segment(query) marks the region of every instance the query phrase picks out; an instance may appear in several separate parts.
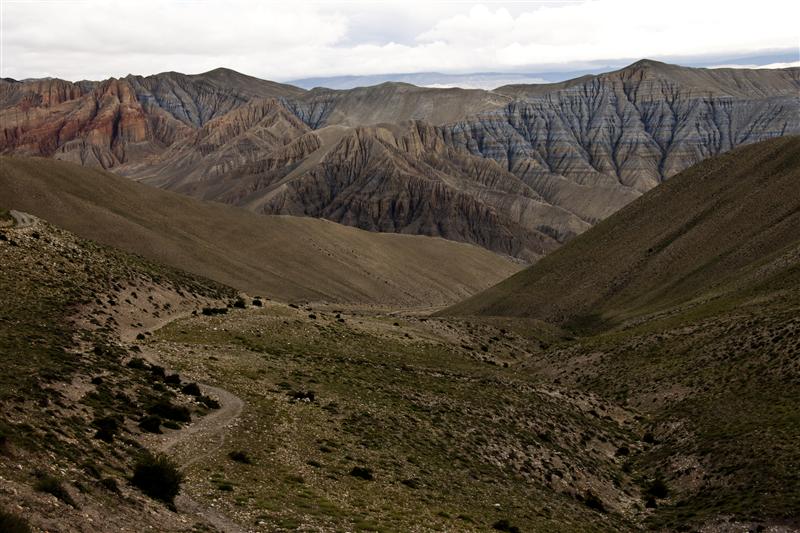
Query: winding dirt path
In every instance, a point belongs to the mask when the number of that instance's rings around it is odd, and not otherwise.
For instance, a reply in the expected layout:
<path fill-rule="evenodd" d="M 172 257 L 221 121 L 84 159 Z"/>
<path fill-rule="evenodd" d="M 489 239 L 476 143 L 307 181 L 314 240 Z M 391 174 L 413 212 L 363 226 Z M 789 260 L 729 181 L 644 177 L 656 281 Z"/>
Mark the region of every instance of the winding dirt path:
<path fill-rule="evenodd" d="M 202 392 L 218 397 L 221 409 L 213 410 L 201 418 L 197 418 L 193 423 L 179 430 L 162 435 L 155 447 L 157 451 L 167 453 L 179 459 L 179 463 L 184 471 L 192 465 L 206 458 L 224 445 L 227 431 L 234 425 L 242 410 L 244 403 L 240 398 L 224 389 L 201 384 Z M 218 511 L 194 499 L 184 491 L 176 497 L 175 504 L 180 512 L 197 516 L 224 533 L 246 533 L 246 530 Z"/>

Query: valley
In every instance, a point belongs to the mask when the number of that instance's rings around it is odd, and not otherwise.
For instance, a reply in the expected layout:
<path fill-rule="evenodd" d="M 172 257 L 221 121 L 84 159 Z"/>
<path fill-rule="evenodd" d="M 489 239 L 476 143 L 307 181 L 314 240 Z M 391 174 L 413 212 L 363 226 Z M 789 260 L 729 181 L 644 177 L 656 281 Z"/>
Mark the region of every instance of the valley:
<path fill-rule="evenodd" d="M 397 285 L 418 298 L 405 300 L 363 284 L 361 294 L 342 289 L 317 299 L 304 287 L 326 288 L 318 280 L 297 276 L 297 286 L 255 293 L 244 289 L 255 280 L 223 277 L 209 265 L 190 274 L 154 261 L 173 261 L 122 237 L 137 230 L 171 244 L 190 235 L 194 246 L 224 247 L 202 224 L 263 224 L 262 237 L 277 221 L 315 225 L 329 222 L 258 215 L 149 188 L 103 172 L 41 159 L 3 158 L 4 191 L 11 191 L 14 204 L 37 215 L 0 212 L 1 347 L 6 368 L 0 390 L 4 408 L 0 428 L 0 519 L 22 521 L 35 530 L 82 531 L 509 531 L 795 531 L 800 494 L 796 469 L 800 424 L 795 407 L 800 396 L 798 257 L 798 137 L 784 137 L 739 148 L 684 171 L 526 269 L 487 289 L 450 273 L 439 278 L 440 291 L 421 296 L 413 284 Z M 136 477 L 150 456 L 163 452 L 181 480 L 178 493 L 162 495 Z M 425 237 L 372 234 L 345 227 L 344 239 L 392 238 L 415 242 Z M 417 255 L 416 267 L 432 273 L 443 268 L 438 255 Z M 303 265 L 325 265 L 327 254 L 301 246 Z M 488 252 L 457 243 L 428 239 L 477 259 Z M 362 283 L 349 271 L 341 278 L 348 288 Z M 493 255 L 491 266 L 514 264 Z M 447 268 L 476 269 L 460 260 Z"/>

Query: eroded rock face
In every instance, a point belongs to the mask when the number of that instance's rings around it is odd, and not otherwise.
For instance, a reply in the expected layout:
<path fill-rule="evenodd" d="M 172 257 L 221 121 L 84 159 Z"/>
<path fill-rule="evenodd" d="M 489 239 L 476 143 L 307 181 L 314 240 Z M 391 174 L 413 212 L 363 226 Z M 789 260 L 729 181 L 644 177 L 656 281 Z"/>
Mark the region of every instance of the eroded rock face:
<path fill-rule="evenodd" d="M 679 171 L 703 159 L 747 143 L 800 132 L 800 69 L 764 70 L 691 69 L 642 60 L 620 71 L 553 84 L 507 86 L 491 91 L 429 89 L 394 83 L 345 91 L 318 89 L 309 91 L 245 76 L 224 68 L 194 76 L 175 73 L 74 84 L 55 79 L 21 83 L 2 81 L 0 152 L 48 156 L 108 168 L 155 185 L 198 197 L 239 205 L 258 212 L 321 217 L 370 230 L 434 235 L 475 244 L 532 261 L 596 223 Z"/>

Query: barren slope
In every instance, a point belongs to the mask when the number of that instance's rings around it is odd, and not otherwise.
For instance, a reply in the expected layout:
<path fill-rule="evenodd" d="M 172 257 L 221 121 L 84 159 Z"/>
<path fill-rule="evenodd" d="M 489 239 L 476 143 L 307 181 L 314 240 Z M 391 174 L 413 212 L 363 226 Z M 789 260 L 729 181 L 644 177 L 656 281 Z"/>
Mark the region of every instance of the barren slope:
<path fill-rule="evenodd" d="M 423 237 L 371 233 L 325 221 L 306 218 L 261 216 L 233 207 L 196 201 L 176 194 L 151 188 L 98 170 L 87 169 L 72 164 L 41 159 L 3 158 L 0 170 L 0 202 L 20 210 L 30 212 L 88 238 L 113 245 L 228 284 L 248 292 L 286 300 L 301 299 L 418 305 L 439 305 L 466 296 L 514 272 L 519 266 L 494 254 L 473 246 Z"/>
<path fill-rule="evenodd" d="M 663 184 L 530 268 L 478 295 L 449 309 L 447 313 L 522 316 L 562 323 L 587 317 L 615 321 L 685 303 L 697 298 L 713 298 L 730 291 L 742 291 L 793 265 L 783 255 L 798 247 L 800 220 L 800 137 L 787 137 L 745 147 L 695 166 Z"/>
<path fill-rule="evenodd" d="M 649 526 L 661 530 L 756 530 L 797 531 L 799 526 L 800 488 L 796 466 L 800 460 L 798 403 L 800 394 L 800 137 L 789 137 L 751 145 L 694 166 L 649 193 L 525 271 L 445 312 L 452 314 L 505 315 L 490 319 L 495 323 L 526 321 L 535 328 L 539 318 L 564 326 L 570 333 L 562 342 L 541 344 L 543 349 L 522 365 L 562 386 L 596 394 L 640 410 L 650 426 L 645 440 L 653 446 L 629 459 L 625 468 L 639 472 L 650 499 Z"/>

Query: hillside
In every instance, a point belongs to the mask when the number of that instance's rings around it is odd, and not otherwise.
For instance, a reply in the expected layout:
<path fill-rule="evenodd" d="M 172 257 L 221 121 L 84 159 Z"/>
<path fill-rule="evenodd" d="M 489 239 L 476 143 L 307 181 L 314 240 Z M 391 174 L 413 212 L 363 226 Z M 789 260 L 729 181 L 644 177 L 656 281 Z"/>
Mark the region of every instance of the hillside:
<path fill-rule="evenodd" d="M 447 315 L 475 315 L 464 320 L 487 320 L 494 324 L 524 324 L 532 331 L 542 330 L 543 321 L 564 327 L 563 338 L 546 342 L 520 366 L 561 386 L 591 393 L 641 412 L 649 427 L 646 439 L 653 447 L 629 459 L 627 468 L 639 471 L 642 480 L 652 480 L 649 525 L 655 529 L 756 530 L 796 531 L 799 524 L 800 492 L 795 465 L 800 461 L 800 423 L 796 408 L 800 392 L 800 194 L 800 137 L 787 137 L 746 146 L 694 166 L 650 192 L 525 271 L 443 312 Z"/>
<path fill-rule="evenodd" d="M 141 423 L 156 406 L 173 406 L 172 416 L 183 420 L 162 421 L 174 427 L 203 419 L 210 411 L 212 397 L 195 397 L 179 392 L 180 377 L 173 375 L 172 384 L 166 386 L 164 368 L 144 363 L 140 347 L 121 342 L 121 337 L 144 339 L 154 327 L 207 307 L 224 307 L 234 301 L 235 290 L 79 238 L 31 216 L 15 213 L 21 222 L 8 224 L 5 210 L 0 217 L 0 296 L 0 351 L 3 355 L 3 371 L 0 375 L 0 524 L 2 531 L 30 531 L 19 524 L 30 523 L 34 531 L 95 531 L 152 530 L 192 531 L 200 517 L 172 512 L 162 503 L 154 501 L 129 482 L 135 465 L 145 450 Z"/>
<path fill-rule="evenodd" d="M 224 68 L 194 76 L 172 73 L 73 84 L 59 80 L 1 81 L 0 116 L 3 125 L 0 153 L 45 156 L 106 168 L 125 176 L 200 198 L 242 206 L 260 213 L 301 215 L 326 219 L 372 231 L 420 234 L 467 242 L 533 262 L 680 171 L 708 157 L 763 139 L 800 133 L 800 70 L 696 69 L 643 60 L 618 71 L 551 84 L 502 86 L 494 91 L 422 88 L 400 82 L 345 90 L 316 89 L 310 91 L 257 79 Z"/>
<path fill-rule="evenodd" d="M 798 244 L 800 221 L 800 198 L 797 187 L 800 176 L 800 137 L 788 137 L 744 147 L 722 156 L 710 159 L 685 171 L 621 210 L 535 265 L 488 290 L 449 309 L 447 313 L 529 317 L 559 323 L 594 321 L 614 323 L 696 301 L 718 298 L 726 294 L 744 291 L 765 281 L 765 276 L 784 271 L 782 265 Z"/>
<path fill-rule="evenodd" d="M 325 221 L 292 217 L 260 216 L 238 208 L 192 200 L 184 196 L 145 186 L 103 171 L 45 159 L 8 157 L 0 159 L 0 200 L 9 207 L 37 215 L 75 233 L 232 286 L 249 293 L 287 301 L 305 300 L 412 305 L 440 305 L 467 296 L 516 271 L 520 267 L 508 260 L 474 246 L 408 235 L 374 234 Z"/>

